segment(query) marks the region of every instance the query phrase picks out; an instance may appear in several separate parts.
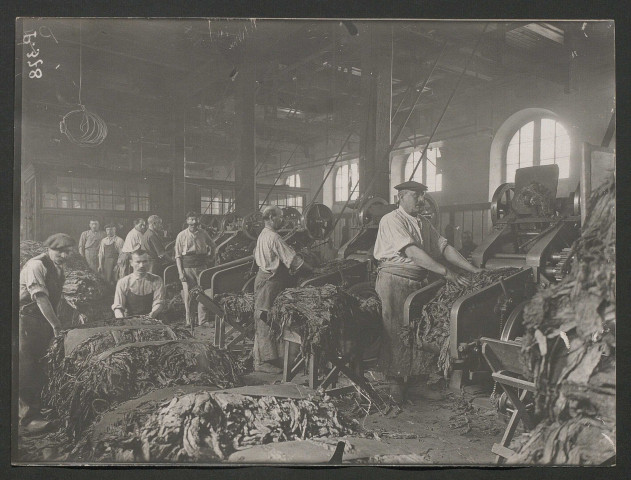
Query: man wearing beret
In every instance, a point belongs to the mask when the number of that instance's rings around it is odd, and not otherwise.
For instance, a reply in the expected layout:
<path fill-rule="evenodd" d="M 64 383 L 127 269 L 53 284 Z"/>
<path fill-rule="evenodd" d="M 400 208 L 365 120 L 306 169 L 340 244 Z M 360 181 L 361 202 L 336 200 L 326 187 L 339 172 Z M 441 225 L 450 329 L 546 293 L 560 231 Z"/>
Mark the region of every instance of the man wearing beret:
<path fill-rule="evenodd" d="M 125 241 L 120 237 L 116 235 L 117 228 L 115 224 L 111 223 L 105 226 L 106 237 L 101 241 L 98 254 L 99 266 L 99 271 L 103 276 L 106 282 L 113 285 L 117 279 L 116 272 L 118 258 L 122 250 Z"/>
<path fill-rule="evenodd" d="M 90 268 L 97 273 L 99 264 L 98 259 L 98 254 L 101 241 L 105 236 L 104 232 L 99 230 L 99 222 L 95 219 L 91 219 L 89 222 L 89 229 L 81 233 L 78 248 L 79 254 L 85 258 Z"/>
<path fill-rule="evenodd" d="M 29 430 L 38 431 L 48 426 L 41 416 L 41 395 L 45 380 L 43 358 L 52 339 L 61 334 L 61 322 L 57 315 L 57 309 L 62 296 L 62 289 L 65 279 L 63 267 L 76 244 L 73 238 L 66 234 L 58 233 L 49 237 L 44 243 L 48 251 L 34 257 L 27 262 L 20 273 L 19 282 L 20 313 L 19 318 L 19 414 L 21 425 L 26 425 Z"/>
<path fill-rule="evenodd" d="M 433 356 L 402 340 L 401 335 L 405 327 L 403 323 L 405 301 L 409 294 L 424 287 L 429 281 L 432 274 L 440 276 L 453 283 L 464 286 L 469 285 L 469 280 L 445 266 L 439 261 L 444 261 L 466 271 L 474 273 L 481 270 L 470 264 L 441 236 L 427 219 L 419 215 L 424 204 L 424 198 L 427 187 L 419 182 L 409 181 L 396 186 L 398 192 L 399 208 L 383 216 L 380 222 L 373 255 L 379 264 L 376 286 L 376 291 L 382 303 L 383 331 L 380 355 L 380 366 L 390 383 L 391 395 L 396 402 L 403 403 L 407 377 L 409 386 L 420 377 L 432 372 Z"/>

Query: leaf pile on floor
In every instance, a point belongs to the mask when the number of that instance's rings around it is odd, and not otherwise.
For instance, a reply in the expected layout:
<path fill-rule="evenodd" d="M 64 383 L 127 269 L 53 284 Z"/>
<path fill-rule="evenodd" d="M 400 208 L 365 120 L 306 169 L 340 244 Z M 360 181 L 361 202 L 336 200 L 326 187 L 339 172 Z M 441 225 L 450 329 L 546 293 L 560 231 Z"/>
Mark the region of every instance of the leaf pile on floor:
<path fill-rule="evenodd" d="M 495 270 L 487 270 L 467 276 L 471 282 L 470 286 L 464 287 L 448 282 L 440 288 L 430 302 L 424 305 L 419 315 L 414 316 L 410 326 L 402 329 L 400 333 L 402 339 L 409 344 L 419 346 L 426 344 L 433 346 L 438 355 L 432 351 L 423 350 L 418 357 L 418 361 L 423 363 L 422 369 L 427 373 L 434 373 L 439 372 L 447 377 L 450 367 L 449 341 L 450 337 L 450 320 L 451 310 L 455 302 L 462 297 L 474 293 L 518 272 L 519 268 L 502 268 Z"/>
<path fill-rule="evenodd" d="M 471 400 L 461 395 L 449 394 L 451 402 L 450 407 L 454 413 L 449 417 L 448 424 L 450 428 L 458 431 L 460 435 L 465 435 L 469 434 L 481 436 L 497 436 L 502 430 L 498 423 L 497 415 L 494 411 L 490 410 L 485 411 L 474 405 Z"/>
<path fill-rule="evenodd" d="M 176 395 L 171 399 L 150 406 L 152 411 L 137 409 L 129 413 L 121 424 L 95 440 L 88 448 L 82 447 L 89 457 L 82 459 L 90 461 L 138 462 L 215 462 L 226 459 L 233 452 L 256 445 L 317 437 L 342 436 L 353 432 L 352 423 L 343 417 L 326 397 L 314 399 L 295 399 L 201 391 L 193 393 Z"/>
<path fill-rule="evenodd" d="M 97 321 L 105 315 L 102 304 L 106 297 L 110 293 L 110 289 L 104 280 L 90 269 L 85 259 L 78 252 L 74 251 L 69 257 L 64 267 L 66 279 L 63 288 L 63 296 L 71 309 L 63 309 L 65 324 L 76 325 L 78 321 L 72 309 L 74 309 L 85 316 L 88 322 Z M 43 244 L 35 241 L 23 240 L 20 244 L 20 270 L 31 258 L 47 251 Z"/>
<path fill-rule="evenodd" d="M 359 341 L 361 333 L 359 319 L 360 313 L 360 305 L 357 298 L 347 293 L 340 287 L 328 284 L 321 287 L 306 287 L 286 289 L 277 296 L 268 317 L 271 322 L 273 331 L 277 332 L 279 339 L 285 328 L 300 334 L 302 341 L 301 352 L 313 353 L 315 347 L 321 351 L 343 353 L 339 351 L 342 341 Z"/>
<path fill-rule="evenodd" d="M 117 332 L 118 339 L 106 333 L 100 333 L 79 344 L 67 358 L 64 353 L 64 337 L 58 337 L 53 341 L 46 357 L 48 381 L 43 393 L 43 401 L 55 410 L 70 435 L 75 437 L 81 433 L 98 414 L 115 404 L 146 393 L 154 389 L 167 386 L 188 384 L 211 385 L 223 388 L 232 387 L 240 383 L 240 372 L 238 364 L 229 352 L 223 351 L 204 343 L 187 340 L 186 329 L 178 329 L 176 334 L 171 328 L 160 329 L 133 329 Z"/>
<path fill-rule="evenodd" d="M 581 237 L 574 243 L 571 272 L 558 284 L 537 294 L 524 310 L 524 322 L 526 329 L 522 346 L 522 358 L 536 385 L 535 406 L 537 419 L 542 419 L 535 429 L 516 442 L 522 444 L 517 454 L 510 458 L 509 463 L 564 464 L 600 464 L 615 454 L 616 427 L 615 406 L 616 395 L 615 260 L 615 179 L 612 175 L 608 181 L 591 194 L 588 213 Z"/>

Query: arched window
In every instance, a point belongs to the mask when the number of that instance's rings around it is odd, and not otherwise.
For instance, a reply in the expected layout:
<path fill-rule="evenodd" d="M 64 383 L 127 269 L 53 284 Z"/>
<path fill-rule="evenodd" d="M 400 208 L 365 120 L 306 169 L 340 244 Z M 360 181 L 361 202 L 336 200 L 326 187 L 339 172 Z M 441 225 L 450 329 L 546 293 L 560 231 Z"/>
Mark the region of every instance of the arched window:
<path fill-rule="evenodd" d="M 349 164 L 343 165 L 337 169 L 335 180 L 335 194 L 334 198 L 336 202 L 346 202 L 349 198 L 349 194 L 353 192 L 349 199 L 356 200 L 359 196 L 359 186 L 356 187 L 359 177 L 358 163 L 356 161 Z"/>
<path fill-rule="evenodd" d="M 437 192 L 442 190 L 442 172 L 436 167 L 441 157 L 440 148 L 435 147 L 427 149 L 426 156 L 421 160 L 421 155 L 422 151 L 415 151 L 411 153 L 406 161 L 404 171 L 404 181 L 408 181 L 414 169 L 418 164 L 420 160 L 422 164 L 415 170 L 413 180 L 425 184 L 428 188 L 428 192 Z"/>
<path fill-rule="evenodd" d="M 504 182 L 514 182 L 516 169 L 536 165 L 558 164 L 559 168 L 559 178 L 568 178 L 570 166 L 570 138 L 565 128 L 558 122 L 550 118 L 538 118 L 523 125 L 515 132 L 507 146 L 504 167 Z"/>
<path fill-rule="evenodd" d="M 300 175 L 297 173 L 287 177 L 285 183 L 288 186 L 293 187 L 297 187 L 297 188 L 301 187 L 301 182 Z"/>

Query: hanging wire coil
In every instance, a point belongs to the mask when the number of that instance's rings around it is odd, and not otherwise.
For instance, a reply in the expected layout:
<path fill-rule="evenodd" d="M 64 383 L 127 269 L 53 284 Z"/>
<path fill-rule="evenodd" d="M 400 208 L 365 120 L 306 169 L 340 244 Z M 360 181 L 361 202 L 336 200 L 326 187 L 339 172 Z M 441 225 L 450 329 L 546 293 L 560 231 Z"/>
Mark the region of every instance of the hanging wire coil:
<path fill-rule="evenodd" d="M 108 132 L 105 122 L 96 114 L 86 110 L 85 106 L 81 105 L 79 110 L 75 110 L 71 111 L 64 116 L 60 123 L 60 130 L 62 134 L 65 134 L 69 141 L 74 144 L 83 147 L 92 147 L 100 145 L 106 137 Z M 79 126 L 79 132 L 73 135 L 65 121 L 76 115 L 82 115 Z"/>

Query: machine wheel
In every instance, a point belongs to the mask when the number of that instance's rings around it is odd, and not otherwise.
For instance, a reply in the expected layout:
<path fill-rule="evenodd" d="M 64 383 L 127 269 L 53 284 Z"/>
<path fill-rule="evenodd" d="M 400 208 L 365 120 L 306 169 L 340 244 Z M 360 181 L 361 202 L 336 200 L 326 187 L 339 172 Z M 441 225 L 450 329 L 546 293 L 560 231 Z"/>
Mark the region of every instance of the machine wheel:
<path fill-rule="evenodd" d="M 426 194 L 424 200 L 425 200 L 425 204 L 420 214 L 422 216 L 431 222 L 434 227 L 438 229 L 440 220 L 439 213 L 439 207 L 435 199 L 428 194 Z"/>
<path fill-rule="evenodd" d="M 524 308 L 529 301 L 523 301 L 514 308 L 510 314 L 503 328 L 500 336 L 500 340 L 505 341 L 510 341 L 522 336 L 524 334 L 523 317 Z"/>
<path fill-rule="evenodd" d="M 263 217 L 261 212 L 255 212 L 250 214 L 249 214 L 243 218 L 242 229 L 246 236 L 252 240 L 256 240 L 263 229 L 264 225 Z"/>
<path fill-rule="evenodd" d="M 301 227 L 302 214 L 295 208 L 293 207 L 286 207 L 282 209 L 283 213 L 283 230 L 296 230 Z"/>
<path fill-rule="evenodd" d="M 504 183 L 497 188 L 493 195 L 491 205 L 491 216 L 492 224 L 495 226 L 498 220 L 506 216 L 510 211 L 512 202 L 515 192 L 515 183 Z"/>
<path fill-rule="evenodd" d="M 581 214 L 581 208 L 580 187 L 580 183 L 579 183 L 576 190 L 574 192 L 570 193 L 570 200 L 572 208 L 572 213 L 575 217 Z"/>
<path fill-rule="evenodd" d="M 318 203 L 314 203 L 307 207 L 304 212 L 302 218 L 302 224 L 306 230 L 309 237 L 313 240 L 325 240 L 332 232 L 333 226 L 334 224 L 332 211 L 325 205 Z"/>
<path fill-rule="evenodd" d="M 221 220 L 220 229 L 220 233 L 228 231 L 234 231 L 238 229 L 240 221 L 239 217 L 231 213 L 227 213 Z"/>
<path fill-rule="evenodd" d="M 362 204 L 358 212 L 359 224 L 358 226 L 369 225 L 373 220 L 372 216 L 370 212 L 372 205 L 388 205 L 388 201 L 380 197 L 371 197 Z"/>

